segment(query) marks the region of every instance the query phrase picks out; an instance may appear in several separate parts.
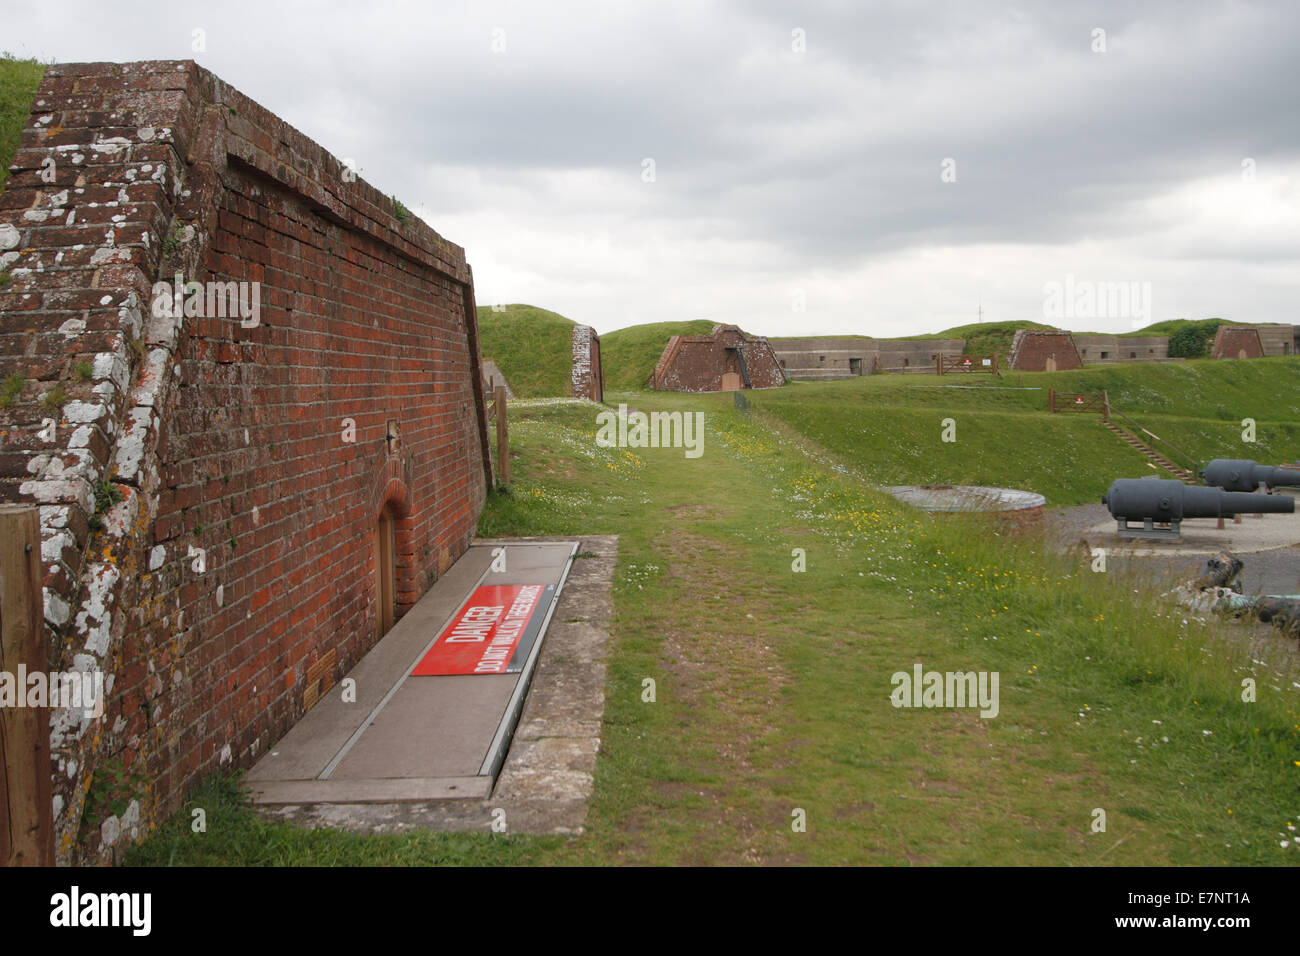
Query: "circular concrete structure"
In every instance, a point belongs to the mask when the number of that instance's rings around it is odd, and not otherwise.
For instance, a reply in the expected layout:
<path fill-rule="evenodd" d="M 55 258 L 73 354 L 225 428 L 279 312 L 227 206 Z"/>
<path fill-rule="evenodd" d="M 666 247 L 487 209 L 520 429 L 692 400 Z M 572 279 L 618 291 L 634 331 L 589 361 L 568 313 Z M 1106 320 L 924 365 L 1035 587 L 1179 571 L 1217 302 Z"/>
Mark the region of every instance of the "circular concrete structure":
<path fill-rule="evenodd" d="M 1017 525 L 1036 523 L 1042 516 L 1045 497 L 1039 494 L 1020 490 L 977 486 L 924 485 L 920 486 L 895 486 L 884 489 L 899 500 L 927 512 L 970 513 L 991 513 L 1000 519 L 1008 520 Z"/>

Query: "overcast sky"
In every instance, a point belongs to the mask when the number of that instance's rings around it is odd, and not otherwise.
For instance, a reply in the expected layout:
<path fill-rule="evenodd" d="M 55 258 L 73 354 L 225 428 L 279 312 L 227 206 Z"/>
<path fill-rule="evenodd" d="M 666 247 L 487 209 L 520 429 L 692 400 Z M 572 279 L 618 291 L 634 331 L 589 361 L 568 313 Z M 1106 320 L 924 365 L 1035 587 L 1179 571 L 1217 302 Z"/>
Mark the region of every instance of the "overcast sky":
<path fill-rule="evenodd" d="M 853 333 L 896 337 L 977 321 L 1029 319 L 1081 330 L 1122 331 L 1168 318 L 1220 316 L 1248 322 L 1300 322 L 1300 3 L 1170 2 L 989 3 L 721 2 L 658 0 L 652 3 L 440 2 L 134 4 L 42 1 L 7 6 L 0 49 L 58 61 L 192 58 L 312 137 L 468 251 L 480 304 L 526 302 L 608 331 L 641 322 L 708 318 L 764 334 Z M 1135 283 L 1117 315 L 1086 302 L 1098 283 Z M 1074 317 L 1048 315 L 1054 290 L 1079 306 Z"/>

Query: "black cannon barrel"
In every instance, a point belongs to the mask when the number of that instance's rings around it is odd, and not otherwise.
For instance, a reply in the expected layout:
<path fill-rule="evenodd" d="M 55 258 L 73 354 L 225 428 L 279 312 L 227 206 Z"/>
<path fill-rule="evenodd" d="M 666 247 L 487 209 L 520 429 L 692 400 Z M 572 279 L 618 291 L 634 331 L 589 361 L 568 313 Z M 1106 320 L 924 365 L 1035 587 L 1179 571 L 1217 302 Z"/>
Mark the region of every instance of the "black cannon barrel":
<path fill-rule="evenodd" d="M 1185 485 L 1177 480 L 1149 479 L 1116 479 L 1101 500 L 1116 519 L 1167 521 L 1177 521 L 1186 518 L 1229 517 L 1242 513 L 1295 513 L 1295 498 L 1283 495 L 1264 495 Z"/>
<path fill-rule="evenodd" d="M 1300 485 L 1300 468 L 1262 465 L 1253 460 L 1214 459 L 1199 474 L 1207 484 L 1229 491 L 1242 492 L 1254 492 L 1261 483 L 1268 487 Z"/>

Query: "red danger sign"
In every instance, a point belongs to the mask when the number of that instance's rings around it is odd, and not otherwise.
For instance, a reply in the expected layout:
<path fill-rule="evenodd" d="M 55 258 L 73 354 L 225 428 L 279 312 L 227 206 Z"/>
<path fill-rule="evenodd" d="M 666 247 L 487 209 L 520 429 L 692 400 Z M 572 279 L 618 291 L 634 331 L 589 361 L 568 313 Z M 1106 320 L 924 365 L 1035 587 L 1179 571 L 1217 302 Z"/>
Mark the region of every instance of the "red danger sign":
<path fill-rule="evenodd" d="M 547 603 L 554 590 L 554 585 L 496 585 L 478 587 L 468 601 L 413 670 L 412 676 L 432 676 L 519 673 L 540 630 L 544 613 L 539 610 Z"/>

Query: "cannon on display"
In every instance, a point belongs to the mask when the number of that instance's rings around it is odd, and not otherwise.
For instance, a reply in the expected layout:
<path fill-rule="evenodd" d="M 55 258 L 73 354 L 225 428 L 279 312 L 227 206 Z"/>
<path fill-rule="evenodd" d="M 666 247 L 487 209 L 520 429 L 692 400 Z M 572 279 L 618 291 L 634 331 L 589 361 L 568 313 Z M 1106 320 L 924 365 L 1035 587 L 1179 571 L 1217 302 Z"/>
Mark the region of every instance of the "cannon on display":
<path fill-rule="evenodd" d="M 1300 466 L 1292 467 L 1262 465 L 1252 460 L 1216 459 L 1209 462 L 1200 473 L 1201 478 L 1209 485 L 1233 492 L 1254 492 L 1261 484 L 1268 488 L 1283 486 L 1300 486 Z"/>
<path fill-rule="evenodd" d="M 1116 479 L 1101 499 L 1117 522 L 1117 534 L 1123 538 L 1179 539 L 1181 521 L 1186 518 L 1225 518 L 1244 513 L 1295 513 L 1295 499 L 1288 496 L 1255 494 L 1209 487 L 1188 486 L 1176 480 L 1145 479 Z M 1130 522 L 1142 522 L 1138 527 L 1130 526 Z"/>

